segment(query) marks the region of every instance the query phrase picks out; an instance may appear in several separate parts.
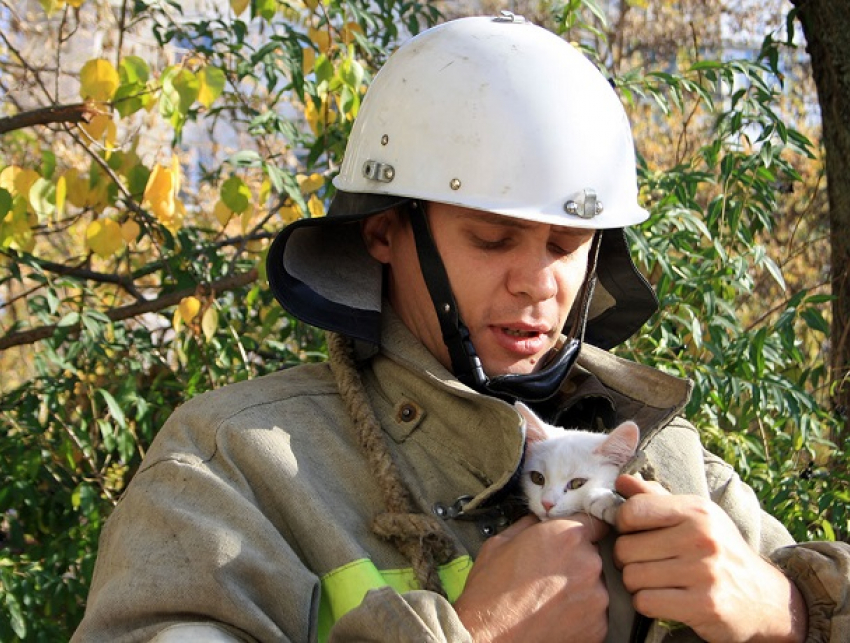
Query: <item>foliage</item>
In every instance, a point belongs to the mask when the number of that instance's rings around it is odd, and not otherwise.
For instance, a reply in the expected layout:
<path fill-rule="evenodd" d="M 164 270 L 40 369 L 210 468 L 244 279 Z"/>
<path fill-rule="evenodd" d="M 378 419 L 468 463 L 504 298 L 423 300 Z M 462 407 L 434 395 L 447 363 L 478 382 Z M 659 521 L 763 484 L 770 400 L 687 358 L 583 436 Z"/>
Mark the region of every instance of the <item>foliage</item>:
<path fill-rule="evenodd" d="M 798 540 L 847 538 L 850 534 L 846 503 L 850 493 L 850 479 L 841 464 L 847 452 L 828 442 L 840 422 L 828 409 L 828 373 L 821 346 L 828 340 L 829 324 L 822 313 L 831 297 L 816 286 L 788 288 L 782 269 L 767 250 L 783 224 L 782 210 L 788 207 L 781 186 L 802 185 L 803 178 L 794 165 L 815 160 L 812 143 L 776 112 L 782 76 L 778 68 L 781 45 L 769 34 L 755 60 L 698 61 L 674 74 L 640 70 L 618 77 L 618 87 L 627 96 L 653 99 L 665 113 L 686 113 L 691 140 L 680 143 L 678 160 L 672 167 L 654 168 L 645 160 L 641 167 L 641 190 L 652 213 L 648 222 L 631 237 L 636 256 L 652 277 L 663 312 L 622 351 L 631 357 L 694 381 L 694 392 L 685 414 L 698 426 L 708 447 L 733 464 L 756 490 L 764 506 L 786 524 Z M 753 293 L 766 278 L 781 295 L 766 311 L 753 302 Z"/>
<path fill-rule="evenodd" d="M 76 41 L 106 13 L 120 42 L 143 41 L 147 49 L 127 47 L 82 63 L 70 83 L 48 78 L 27 42 L 3 38 L 21 83 L 37 78 L 31 92 L 47 105 L 62 104 L 65 121 L 45 120 L 48 130 L 14 129 L 15 119 L 37 112 L 27 92 L 10 92 L 0 163 L 0 313 L 3 377 L 0 404 L 0 640 L 66 640 L 81 618 L 101 525 L 138 466 L 156 431 L 177 405 L 200 392 L 323 356 L 324 336 L 284 315 L 262 279 L 264 245 L 285 222 L 301 216 L 322 216 L 349 129 L 370 76 L 403 31 L 430 25 L 437 15 L 426 3 L 385 1 L 232 2 L 225 16 L 212 10 L 193 18 L 183 16 L 177 3 L 143 2 L 101 6 L 90 0 L 72 6 L 46 0 L 27 24 L 41 24 L 46 12 L 59 66 L 74 64 L 61 43 Z"/>
<path fill-rule="evenodd" d="M 401 36 L 431 24 L 451 4 L 392 0 L 231 0 L 224 14 L 214 6 L 185 17 L 177 3 L 143 0 L 121 6 L 89 0 L 42 0 L 32 16 L 11 16 L 17 27 L 46 23 L 49 43 L 10 39 L 0 23 L 1 67 L 18 85 L 0 83 L 7 105 L 0 129 L 46 105 L 63 107 L 60 117 L 38 113 L 44 127 L 9 128 L 0 145 L 0 369 L 0 640 L 64 640 L 80 619 L 101 526 L 167 415 L 181 402 L 202 391 L 323 356 L 322 335 L 284 315 L 263 283 L 262 260 L 267 242 L 282 224 L 302 216 L 323 216 L 350 126 L 371 76 Z M 641 192 L 652 218 L 631 236 L 637 258 L 655 285 L 664 308 L 643 333 L 622 349 L 623 354 L 696 381 L 688 412 L 714 450 L 736 464 L 764 501 L 799 537 L 847 537 L 848 476 L 834 464 L 847 456 L 825 440 L 833 421 L 821 405 L 827 383 L 822 349 L 828 326 L 821 312 L 829 295 L 788 272 L 772 239 L 781 237 L 794 202 L 778 186 L 803 184 L 812 171 L 812 145 L 779 111 L 783 44 L 768 37 L 757 60 L 697 59 L 665 42 L 675 61 L 648 58 L 653 43 L 641 42 L 627 26 L 646 17 L 648 2 L 619 3 L 630 20 L 610 19 L 595 1 L 534 2 L 536 17 L 600 58 L 632 112 L 641 160 Z M 104 54 L 76 65 L 68 47 L 103 28 L 113 35 Z"/>

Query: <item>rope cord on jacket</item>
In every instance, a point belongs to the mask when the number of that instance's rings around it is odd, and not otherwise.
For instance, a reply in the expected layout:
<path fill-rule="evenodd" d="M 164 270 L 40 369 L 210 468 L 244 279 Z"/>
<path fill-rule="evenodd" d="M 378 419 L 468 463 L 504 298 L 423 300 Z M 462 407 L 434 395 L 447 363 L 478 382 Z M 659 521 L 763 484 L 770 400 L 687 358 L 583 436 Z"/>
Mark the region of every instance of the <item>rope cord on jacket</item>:
<path fill-rule="evenodd" d="M 421 586 L 425 589 L 446 595 L 437 571 L 437 566 L 448 562 L 455 553 L 454 544 L 437 518 L 417 511 L 406 486 L 386 444 L 382 429 L 372 409 L 359 373 L 354 362 L 350 341 L 344 335 L 328 332 L 327 337 L 330 367 L 342 398 L 357 430 L 358 443 L 367 460 L 383 496 L 387 511 L 374 517 L 371 527 L 375 534 L 393 543 L 400 553 L 410 561 Z"/>

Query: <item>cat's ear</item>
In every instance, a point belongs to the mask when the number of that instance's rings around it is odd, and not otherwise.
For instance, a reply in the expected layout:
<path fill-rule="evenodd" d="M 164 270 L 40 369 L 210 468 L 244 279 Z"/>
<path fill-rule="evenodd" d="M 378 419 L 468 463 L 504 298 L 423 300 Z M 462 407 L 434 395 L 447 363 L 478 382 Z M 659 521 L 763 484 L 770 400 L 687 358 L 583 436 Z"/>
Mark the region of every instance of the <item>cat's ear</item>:
<path fill-rule="evenodd" d="M 551 438 L 551 431 L 546 423 L 544 422 L 528 407 L 524 403 L 517 401 L 515 407 L 525 421 L 526 431 L 526 443 L 531 444 Z"/>
<path fill-rule="evenodd" d="M 622 423 L 609 433 L 604 442 L 597 447 L 594 451 L 607 459 L 611 463 L 621 467 L 627 463 L 634 455 L 638 445 L 640 434 L 638 425 L 631 421 L 627 421 Z"/>

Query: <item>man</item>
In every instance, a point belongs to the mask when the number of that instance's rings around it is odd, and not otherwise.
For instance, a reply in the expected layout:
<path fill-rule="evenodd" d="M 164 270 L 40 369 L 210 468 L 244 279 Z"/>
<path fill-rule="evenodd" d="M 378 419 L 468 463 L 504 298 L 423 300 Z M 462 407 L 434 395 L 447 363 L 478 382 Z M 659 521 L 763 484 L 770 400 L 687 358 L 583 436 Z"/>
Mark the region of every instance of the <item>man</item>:
<path fill-rule="evenodd" d="M 655 298 L 628 258 L 622 228 L 646 219 L 637 202 L 634 152 L 624 111 L 604 77 L 570 45 L 548 32 L 507 16 L 457 20 L 429 30 L 399 48 L 372 83 L 351 137 L 328 218 L 303 220 L 283 230 L 269 252 L 269 278 L 277 298 L 293 315 L 330 331 L 328 364 L 307 365 L 198 397 L 177 411 L 162 430 L 104 532 L 87 611 L 75 641 L 594 641 L 843 641 L 850 636 L 848 548 L 830 543 L 794 544 L 784 528 L 760 510 L 754 495 L 727 465 L 704 451 L 693 428 L 677 416 L 686 402 L 690 384 L 606 353 L 637 330 L 655 309 Z M 642 449 L 660 484 L 623 474 L 616 484 L 625 498 L 614 530 L 587 516 L 542 522 L 523 514 L 515 495 L 525 441 L 514 401 L 523 400 L 551 422 L 604 431 L 626 417 L 640 424 Z"/>

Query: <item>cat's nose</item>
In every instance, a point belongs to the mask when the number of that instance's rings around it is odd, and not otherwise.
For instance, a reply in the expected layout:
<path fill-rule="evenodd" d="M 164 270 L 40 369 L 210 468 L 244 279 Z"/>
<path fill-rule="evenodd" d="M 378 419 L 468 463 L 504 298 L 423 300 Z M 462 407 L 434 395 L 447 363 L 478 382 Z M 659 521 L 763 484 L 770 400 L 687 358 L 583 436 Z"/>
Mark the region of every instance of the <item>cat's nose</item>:
<path fill-rule="evenodd" d="M 542 505 L 547 515 L 548 515 L 550 511 L 554 506 L 555 503 L 548 501 L 542 501 Z"/>

